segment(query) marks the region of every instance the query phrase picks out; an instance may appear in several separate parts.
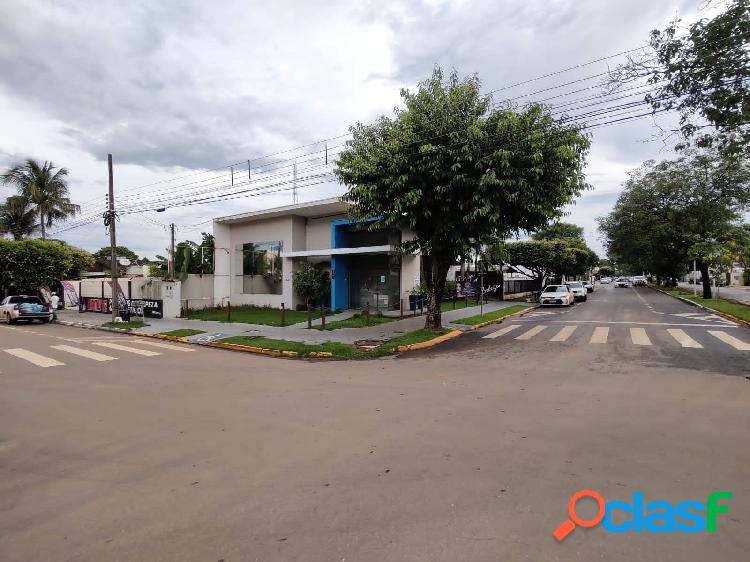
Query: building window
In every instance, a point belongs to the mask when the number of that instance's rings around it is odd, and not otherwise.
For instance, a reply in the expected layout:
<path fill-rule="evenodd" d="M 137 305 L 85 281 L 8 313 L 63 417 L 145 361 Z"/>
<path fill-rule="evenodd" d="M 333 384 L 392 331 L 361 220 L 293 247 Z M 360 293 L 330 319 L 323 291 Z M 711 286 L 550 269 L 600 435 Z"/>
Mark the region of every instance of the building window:
<path fill-rule="evenodd" d="M 280 241 L 246 243 L 242 245 L 243 259 L 242 263 L 243 281 L 243 293 L 260 294 L 282 294 L 282 263 L 280 254 L 282 245 Z"/>

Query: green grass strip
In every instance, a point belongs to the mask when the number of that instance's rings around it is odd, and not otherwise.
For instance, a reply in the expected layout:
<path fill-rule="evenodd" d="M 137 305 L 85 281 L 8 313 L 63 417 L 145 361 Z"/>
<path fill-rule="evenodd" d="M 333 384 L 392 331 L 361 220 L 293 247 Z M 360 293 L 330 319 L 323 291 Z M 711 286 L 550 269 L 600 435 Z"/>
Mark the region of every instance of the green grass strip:
<path fill-rule="evenodd" d="M 511 314 L 530 308 L 524 305 L 512 305 L 512 306 L 496 310 L 486 313 L 483 315 L 476 315 L 453 321 L 453 323 L 468 325 L 476 325 L 485 322 L 499 319 Z"/>
<path fill-rule="evenodd" d="M 725 313 L 741 319 L 750 322 L 750 306 L 734 301 L 722 298 L 704 299 L 700 296 L 694 296 L 691 292 L 678 288 L 659 288 L 666 292 L 689 300 L 713 310 Z M 713 294 L 716 295 L 716 289 L 712 288 Z M 699 286 L 699 295 L 703 291 Z"/>
<path fill-rule="evenodd" d="M 281 313 L 280 309 L 268 307 L 260 307 L 248 305 L 241 306 L 233 306 L 231 310 L 231 323 L 243 323 L 273 326 L 281 326 Z M 187 318 L 208 321 L 212 321 L 227 322 L 227 309 L 204 309 L 191 311 L 187 312 Z M 307 311 L 285 310 L 285 325 L 289 325 L 307 321 Z M 313 319 L 320 317 L 320 310 L 314 310 L 312 314 Z"/>
<path fill-rule="evenodd" d="M 349 318 L 342 320 L 326 322 L 325 330 L 334 330 L 344 328 L 359 328 L 378 325 L 388 323 L 400 319 L 397 317 L 389 317 L 381 315 L 371 314 L 369 316 L 369 323 L 366 323 L 366 319 L 364 314 L 358 313 Z M 319 324 L 313 327 L 321 331 L 323 329 Z"/>
<path fill-rule="evenodd" d="M 384 342 L 371 352 L 363 351 L 351 344 L 336 342 L 325 342 L 318 344 L 307 344 L 300 342 L 278 339 L 267 338 L 260 336 L 235 336 L 219 340 L 219 342 L 260 348 L 264 349 L 296 352 L 303 357 L 313 353 L 324 352 L 331 353 L 333 357 L 345 359 L 358 359 L 378 357 L 392 353 L 400 346 L 427 341 L 451 331 L 446 329 L 440 330 L 427 330 L 423 329 L 411 332 Z"/>
<path fill-rule="evenodd" d="M 125 331 L 128 331 L 150 325 L 141 321 L 131 321 L 129 322 L 108 322 L 101 325 L 105 327 L 113 328 Z"/>
<path fill-rule="evenodd" d="M 206 332 L 202 330 L 192 329 L 176 329 L 178 330 L 169 331 L 160 333 L 160 335 L 165 335 L 177 337 L 187 337 L 204 333 Z"/>

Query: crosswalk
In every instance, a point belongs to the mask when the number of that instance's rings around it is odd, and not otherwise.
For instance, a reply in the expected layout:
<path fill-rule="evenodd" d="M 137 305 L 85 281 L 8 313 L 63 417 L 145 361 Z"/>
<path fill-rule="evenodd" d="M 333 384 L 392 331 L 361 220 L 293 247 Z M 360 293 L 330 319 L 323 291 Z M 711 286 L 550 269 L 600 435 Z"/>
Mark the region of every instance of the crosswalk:
<path fill-rule="evenodd" d="M 72 358 L 89 360 L 98 363 L 114 361 L 127 356 L 154 357 L 162 355 L 168 350 L 182 353 L 195 351 L 192 347 L 138 339 L 128 340 L 127 344 L 119 343 L 113 340 L 98 340 L 80 342 L 76 345 L 62 344 L 49 346 L 43 349 L 31 350 L 23 348 L 11 348 L 3 349 L 4 353 L 40 368 L 60 367 L 66 365 Z M 85 346 L 95 346 L 100 349 L 94 350 Z"/>
<path fill-rule="evenodd" d="M 577 341 L 586 341 L 590 344 L 606 345 L 613 342 L 611 328 L 607 326 L 597 326 L 592 329 L 572 324 L 556 327 L 545 324 L 524 324 L 517 323 L 504 326 L 483 336 L 483 339 L 494 340 L 500 338 L 522 341 L 535 340 L 542 340 L 561 343 L 574 339 L 576 335 L 585 334 Z M 681 348 L 696 349 L 703 349 L 707 341 L 717 340 L 738 351 L 750 351 L 750 343 L 723 330 L 707 330 L 699 336 L 694 333 L 689 335 L 685 330 L 679 328 L 653 327 L 630 327 L 626 329 L 618 328 L 616 339 L 635 346 L 649 347 L 654 345 L 654 338 L 660 337 L 662 333 L 667 335 L 667 340 L 673 342 Z"/>

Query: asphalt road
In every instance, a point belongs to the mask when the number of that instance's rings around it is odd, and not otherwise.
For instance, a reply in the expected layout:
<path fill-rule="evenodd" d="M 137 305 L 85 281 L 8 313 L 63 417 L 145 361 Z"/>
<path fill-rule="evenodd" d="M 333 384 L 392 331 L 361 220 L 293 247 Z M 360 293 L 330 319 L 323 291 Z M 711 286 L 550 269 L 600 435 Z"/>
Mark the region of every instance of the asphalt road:
<path fill-rule="evenodd" d="M 750 551 L 750 350 L 736 349 L 750 343 L 750 331 L 651 291 L 602 287 L 585 303 L 566 310 L 539 311 L 467 334 L 435 350 L 372 361 L 342 362 L 282 360 L 205 348 L 159 347 L 138 338 L 58 326 L 0 327 L 0 559 L 4 561 L 57 560 L 305 561 L 692 560 L 746 560 Z M 704 500 L 712 490 L 732 490 L 728 514 L 720 514 L 716 533 L 607 533 L 603 528 L 577 529 L 560 544 L 551 535 L 567 516 L 567 499 L 580 489 L 597 490 L 608 500 L 629 500 L 633 491 L 643 491 L 648 500 Z M 583 518 L 591 515 L 585 499 L 578 511 Z"/>

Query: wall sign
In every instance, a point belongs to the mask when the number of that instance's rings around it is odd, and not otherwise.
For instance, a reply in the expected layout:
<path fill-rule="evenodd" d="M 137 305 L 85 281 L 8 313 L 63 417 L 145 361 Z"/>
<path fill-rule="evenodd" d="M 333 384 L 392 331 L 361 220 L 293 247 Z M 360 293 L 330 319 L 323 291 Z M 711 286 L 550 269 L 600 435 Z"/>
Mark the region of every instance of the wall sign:
<path fill-rule="evenodd" d="M 120 298 L 118 303 L 122 308 L 127 307 L 131 315 L 136 316 L 144 316 L 150 318 L 163 318 L 163 300 L 125 299 Z M 89 297 L 81 297 L 80 312 L 112 313 L 111 298 Z"/>

